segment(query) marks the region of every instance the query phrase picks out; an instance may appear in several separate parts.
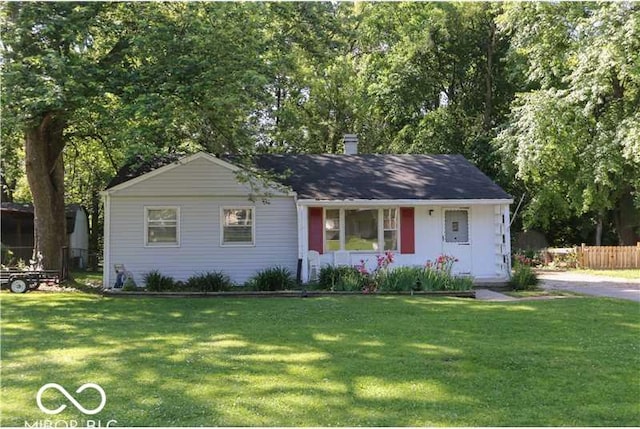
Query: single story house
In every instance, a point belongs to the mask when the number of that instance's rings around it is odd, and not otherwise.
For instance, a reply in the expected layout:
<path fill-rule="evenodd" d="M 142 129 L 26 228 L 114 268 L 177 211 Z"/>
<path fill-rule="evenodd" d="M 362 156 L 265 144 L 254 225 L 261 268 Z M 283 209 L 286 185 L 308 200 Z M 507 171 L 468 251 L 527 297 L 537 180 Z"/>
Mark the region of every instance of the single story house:
<path fill-rule="evenodd" d="M 204 152 L 180 158 L 166 157 L 124 166 L 103 193 L 105 207 L 104 284 L 113 286 L 116 279 L 115 266 L 122 266 L 133 275 L 137 284 L 141 285 L 144 273 L 155 270 L 183 281 L 195 273 L 221 269 L 237 283 L 244 282 L 259 270 L 282 265 L 306 281 L 309 277 L 309 251 L 318 251 L 320 264 L 358 264 L 363 259 L 369 267 L 375 266 L 376 256 L 390 249 L 396 255 L 394 265 L 423 265 L 443 254 L 458 258 L 452 269 L 455 274 L 472 276 L 478 282 L 505 282 L 510 276 L 509 206 L 513 198 L 461 155 L 357 155 L 353 149 L 343 155 L 305 154 L 257 155 L 251 160 L 256 170 L 272 174 L 268 181 L 257 181 L 249 168 L 243 168 L 232 158 L 222 159 Z"/>
<path fill-rule="evenodd" d="M 34 237 L 34 204 L 28 203 L 2 202 L 0 208 L 2 251 L 3 263 L 10 263 L 21 259 L 27 263 L 33 257 Z M 87 267 L 89 240 L 89 225 L 87 211 L 79 204 L 68 204 L 65 209 L 69 256 L 74 267 L 82 268 Z"/>

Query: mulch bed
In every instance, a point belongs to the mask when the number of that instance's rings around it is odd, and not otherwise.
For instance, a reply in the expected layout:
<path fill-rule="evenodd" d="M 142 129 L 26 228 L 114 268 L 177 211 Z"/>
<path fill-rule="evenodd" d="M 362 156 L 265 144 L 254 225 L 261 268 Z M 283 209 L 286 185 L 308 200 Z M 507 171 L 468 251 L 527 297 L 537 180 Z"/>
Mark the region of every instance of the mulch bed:
<path fill-rule="evenodd" d="M 316 297 L 339 296 L 369 295 L 380 296 L 427 296 L 452 297 L 475 298 L 475 291 L 426 291 L 404 292 L 379 292 L 371 294 L 366 294 L 356 291 L 352 292 L 340 291 L 262 291 L 198 292 L 156 292 L 134 291 L 121 291 L 103 290 L 102 295 L 112 297 L 151 297 L 174 298 L 182 297 L 197 298 L 219 298 L 223 297 L 254 298 L 307 298 Z"/>

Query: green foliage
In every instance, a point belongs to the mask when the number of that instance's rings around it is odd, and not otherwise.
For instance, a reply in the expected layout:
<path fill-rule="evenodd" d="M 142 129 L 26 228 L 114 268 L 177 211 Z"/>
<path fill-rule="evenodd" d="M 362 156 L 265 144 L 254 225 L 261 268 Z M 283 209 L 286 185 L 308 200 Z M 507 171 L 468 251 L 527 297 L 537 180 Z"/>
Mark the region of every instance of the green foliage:
<path fill-rule="evenodd" d="M 372 273 L 365 268 L 364 260 L 359 266 L 325 266 L 321 268 L 319 277 L 318 288 L 335 291 L 362 291 L 366 293 L 379 292 L 404 292 L 421 290 L 426 291 L 459 291 L 470 290 L 474 287 L 472 279 L 467 277 L 456 277 L 451 274 L 451 269 L 455 260 L 445 255 L 440 256 L 435 263 L 429 263 L 425 266 L 415 266 L 409 267 L 403 266 L 394 268 L 389 265 L 393 263 L 393 254 L 389 253 L 377 257 L 378 265 Z"/>
<path fill-rule="evenodd" d="M 295 280 L 291 272 L 287 268 L 276 266 L 277 267 L 268 268 L 260 271 L 253 276 L 248 282 L 248 287 L 253 290 L 262 291 L 270 291 L 291 290 L 295 285 Z"/>
<path fill-rule="evenodd" d="M 424 270 L 424 267 L 396 267 L 396 268 L 388 270 L 380 274 L 378 280 L 379 286 L 378 290 L 382 292 L 396 292 L 416 290 L 420 290 L 422 285 L 420 281 Z"/>
<path fill-rule="evenodd" d="M 335 291 L 358 291 L 362 289 L 362 284 L 358 270 L 354 267 L 350 266 L 337 266 L 330 265 L 321 267 L 319 274 L 318 287 L 320 289 Z"/>
<path fill-rule="evenodd" d="M 147 291 L 156 292 L 166 291 L 170 291 L 174 288 L 175 284 L 175 280 L 170 276 L 166 276 L 162 274 L 157 270 L 153 270 L 143 275 L 144 283 Z"/>
<path fill-rule="evenodd" d="M 185 290 L 207 292 L 216 292 L 229 290 L 234 286 L 229 276 L 220 271 L 215 271 L 192 275 L 186 282 L 183 289 Z"/>
<path fill-rule="evenodd" d="M 539 281 L 535 273 L 531 267 L 522 263 L 516 262 L 514 265 L 514 270 L 511 278 L 509 283 L 511 287 L 515 290 L 530 290 L 535 289 Z"/>
<path fill-rule="evenodd" d="M 457 277 L 445 272 L 427 268 L 423 270 L 418 280 L 422 290 L 431 291 L 464 291 L 473 289 L 473 279 L 470 277 Z"/>
<path fill-rule="evenodd" d="M 575 216 L 591 218 L 603 224 L 613 218 L 620 243 L 634 244 L 640 236 L 639 212 L 640 202 L 640 160 L 638 156 L 640 144 L 640 120 L 637 103 L 640 92 L 640 70 L 636 66 L 640 49 L 640 7 L 633 3 L 561 3 L 514 3 L 505 6 L 505 11 L 498 21 L 503 32 L 512 38 L 511 59 L 518 57 L 525 60 L 531 88 L 524 87 L 513 102 L 509 122 L 496 140 L 507 166 L 526 187 L 532 199 L 524 211 L 525 226 L 549 229 L 553 223 Z M 627 208 L 634 197 L 637 209 Z"/>

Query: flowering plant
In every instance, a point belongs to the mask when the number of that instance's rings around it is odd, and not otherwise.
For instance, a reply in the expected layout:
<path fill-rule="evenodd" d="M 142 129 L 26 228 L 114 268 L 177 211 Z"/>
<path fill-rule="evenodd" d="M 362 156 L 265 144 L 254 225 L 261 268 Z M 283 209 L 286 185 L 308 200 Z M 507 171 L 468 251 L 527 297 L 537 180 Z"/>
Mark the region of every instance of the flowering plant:
<path fill-rule="evenodd" d="M 451 274 L 451 271 L 454 263 L 460 261 L 453 256 L 441 254 L 433 263 L 431 260 L 427 260 L 426 265 L 425 263 L 425 268 L 429 270 L 434 270 L 439 272 L 443 272 L 447 274 Z"/>
<path fill-rule="evenodd" d="M 358 265 L 357 263 L 355 267 L 362 277 L 362 281 L 363 285 L 362 290 L 365 294 L 376 292 L 378 288 L 379 278 L 381 274 L 387 270 L 394 260 L 394 254 L 390 251 L 386 251 L 384 254 L 376 256 L 376 267 L 371 273 L 366 267 L 366 262 L 363 258 Z"/>

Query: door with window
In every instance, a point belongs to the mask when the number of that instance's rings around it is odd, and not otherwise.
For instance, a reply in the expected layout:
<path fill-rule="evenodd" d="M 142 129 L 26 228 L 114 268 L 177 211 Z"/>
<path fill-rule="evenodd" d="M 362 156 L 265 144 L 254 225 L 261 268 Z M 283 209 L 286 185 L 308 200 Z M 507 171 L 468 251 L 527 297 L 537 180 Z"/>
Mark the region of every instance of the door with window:
<path fill-rule="evenodd" d="M 452 256 L 458 260 L 453 265 L 452 274 L 471 274 L 471 249 L 470 240 L 469 213 L 469 209 L 444 209 L 443 254 Z"/>

